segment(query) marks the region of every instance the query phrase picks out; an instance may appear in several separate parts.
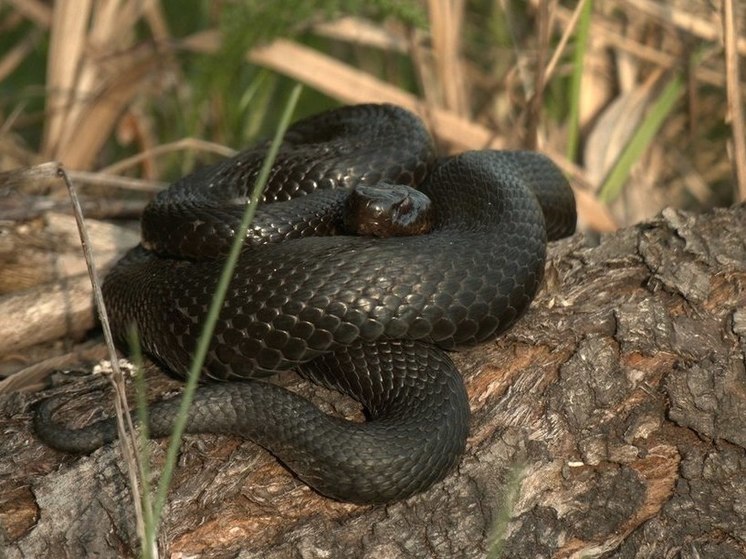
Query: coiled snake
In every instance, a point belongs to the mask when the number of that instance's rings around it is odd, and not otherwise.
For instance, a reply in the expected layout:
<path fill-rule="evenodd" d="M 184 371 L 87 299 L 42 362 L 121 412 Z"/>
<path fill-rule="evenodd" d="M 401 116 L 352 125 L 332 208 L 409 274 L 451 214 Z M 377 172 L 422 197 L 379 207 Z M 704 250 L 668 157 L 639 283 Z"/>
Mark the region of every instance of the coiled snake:
<path fill-rule="evenodd" d="M 437 161 L 428 131 L 413 114 L 391 105 L 359 105 L 335 110 L 300 121 L 289 128 L 223 306 L 203 372 L 211 378 L 250 381 L 212 383 L 199 387 L 186 430 L 238 434 L 266 447 L 305 482 L 326 496 L 358 503 L 386 503 L 423 491 L 445 476 L 462 455 L 468 431 L 469 408 L 463 381 L 445 351 L 486 342 L 507 329 L 528 307 L 542 280 L 547 239 L 572 234 L 575 226 L 575 201 L 565 178 L 547 158 L 531 152 L 469 152 Z M 186 373 L 227 250 L 266 151 L 265 144 L 185 177 L 155 198 L 143 216 L 143 243 L 129 252 L 107 276 L 103 290 L 115 333 L 123 335 L 129 322 L 136 322 L 145 351 L 173 372 Z M 432 229 L 427 233 L 383 238 L 364 234 L 339 234 L 347 194 L 358 186 L 382 183 L 414 185 L 431 200 L 435 213 Z M 326 415 L 306 399 L 256 377 L 292 368 L 315 382 L 348 394 L 362 404 L 368 421 L 357 423 Z M 34 421 L 38 435 L 49 445 L 68 452 L 89 452 L 117 436 L 112 420 L 105 420 L 76 431 L 54 423 L 51 416 L 60 403 L 52 399 L 41 404 Z M 169 434 L 178 399 L 151 405 L 151 437 Z"/>

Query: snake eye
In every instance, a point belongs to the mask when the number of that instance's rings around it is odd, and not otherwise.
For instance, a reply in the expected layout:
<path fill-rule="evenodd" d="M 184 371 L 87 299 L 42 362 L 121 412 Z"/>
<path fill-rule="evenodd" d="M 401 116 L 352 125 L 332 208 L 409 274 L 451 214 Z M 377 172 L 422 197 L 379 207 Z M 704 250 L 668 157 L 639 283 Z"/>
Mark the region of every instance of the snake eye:
<path fill-rule="evenodd" d="M 434 224 L 434 210 L 430 199 L 421 192 L 404 185 L 379 183 L 375 186 L 359 185 L 351 192 L 346 204 L 344 220 L 346 229 L 355 235 L 384 237 L 420 235 L 430 231 Z"/>
<path fill-rule="evenodd" d="M 414 203 L 411 197 L 405 196 L 398 205 L 398 210 L 399 214 L 407 214 L 411 213 L 414 209 Z"/>

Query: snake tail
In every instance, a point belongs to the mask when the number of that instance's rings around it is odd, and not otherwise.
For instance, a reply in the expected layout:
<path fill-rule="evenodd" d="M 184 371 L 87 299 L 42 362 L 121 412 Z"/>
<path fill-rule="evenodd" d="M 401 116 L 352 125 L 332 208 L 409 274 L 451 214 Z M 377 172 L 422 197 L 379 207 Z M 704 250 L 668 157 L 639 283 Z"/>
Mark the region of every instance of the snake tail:
<path fill-rule="evenodd" d="M 300 369 L 301 375 L 317 383 L 347 394 L 362 404 L 367 419 L 361 423 L 326 414 L 308 400 L 284 388 L 264 381 L 213 383 L 199 388 L 189 414 L 186 432 L 238 435 L 264 446 L 303 481 L 320 493 L 332 498 L 360 504 L 378 504 L 402 499 L 425 490 L 448 474 L 462 456 L 468 431 L 469 407 L 462 378 L 446 353 L 408 339 L 374 344 L 358 343 L 315 360 Z M 61 403 L 56 397 L 43 401 L 37 408 L 35 426 L 38 436 L 48 445 L 69 452 L 88 453 L 118 438 L 114 417 L 99 421 L 81 429 L 71 429 L 54 422 L 52 416 Z M 180 397 L 152 404 L 149 408 L 149 434 L 156 438 L 170 435 L 179 409 Z M 340 367 L 350 374 L 340 379 Z"/>

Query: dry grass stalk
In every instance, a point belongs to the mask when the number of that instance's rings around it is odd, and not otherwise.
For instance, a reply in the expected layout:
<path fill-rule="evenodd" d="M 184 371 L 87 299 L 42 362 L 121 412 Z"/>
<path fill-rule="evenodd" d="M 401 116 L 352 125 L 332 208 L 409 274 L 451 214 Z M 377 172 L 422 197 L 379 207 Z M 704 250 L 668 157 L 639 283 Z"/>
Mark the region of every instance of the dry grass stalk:
<path fill-rule="evenodd" d="M 596 18 L 593 22 L 593 40 L 599 49 L 603 47 L 624 52 L 645 62 L 668 69 L 675 69 L 681 65 L 681 57 L 667 53 L 656 47 L 643 44 L 634 38 L 619 31 L 618 27 L 605 21 L 601 18 Z M 723 72 L 705 67 L 697 66 L 692 69 L 693 77 L 702 82 L 717 86 L 725 86 L 725 77 Z M 569 25 L 573 12 L 563 7 L 558 7 L 557 14 L 563 26 Z"/>
<path fill-rule="evenodd" d="M 74 214 L 93 292 L 93 296 L 106 344 L 113 373 L 108 378 L 116 395 L 114 399 L 118 436 L 118 445 L 124 459 L 129 480 L 129 486 L 132 496 L 132 502 L 139 539 L 145 546 L 150 543 L 145 537 L 146 532 L 143 507 L 144 503 L 140 489 L 144 485 L 140 476 L 144 471 L 143 462 L 149 458 L 137 447 L 135 431 L 126 394 L 124 378 L 119 366 L 119 358 L 115 346 L 102 293 L 100 277 L 94 259 L 91 239 L 87 228 L 74 184 L 69 177 L 63 167 L 59 166 L 57 172 L 67 187 L 74 210 Z M 158 557 L 158 549 L 149 550 L 148 557 Z"/>
<path fill-rule="evenodd" d="M 532 150 L 538 149 L 540 138 L 539 126 L 542 119 L 542 107 L 544 103 L 544 94 L 547 83 L 544 78 L 547 72 L 546 65 L 550 45 L 551 23 L 552 16 L 549 7 L 549 2 L 539 2 L 537 13 L 537 38 L 536 59 L 534 63 L 533 80 L 524 117 L 525 138 L 522 143 L 521 147 Z"/>
<path fill-rule="evenodd" d="M 60 151 L 59 147 L 62 142 L 64 131 L 76 128 L 69 117 L 76 93 L 75 83 L 85 46 L 84 36 L 92 5 L 92 0 L 61 0 L 55 3 L 50 34 L 50 44 L 46 83 L 48 91 L 45 130 L 42 150 L 52 158 Z"/>
<path fill-rule="evenodd" d="M 712 6 L 700 1 L 680 3 L 688 9 L 672 6 L 670 2 L 659 2 L 651 0 L 617 0 L 624 10 L 625 6 L 679 30 L 693 35 L 706 41 L 715 42 L 721 39 L 721 30 L 717 20 L 717 13 Z M 735 37 L 735 45 L 740 55 L 746 55 L 746 37 Z M 730 0 L 720 0 L 726 2 Z M 745 11 L 742 6 L 741 11 Z"/>
<path fill-rule="evenodd" d="M 723 0 L 723 24 L 724 30 L 723 34 L 725 51 L 728 106 L 728 118 L 731 124 L 733 137 L 731 147 L 734 170 L 737 185 L 738 197 L 742 201 L 746 200 L 746 126 L 744 122 L 744 114 L 742 102 L 741 84 L 739 68 L 739 52 L 736 46 L 737 29 L 736 20 L 735 0 Z"/>
<path fill-rule="evenodd" d="M 464 0 L 429 0 L 428 5 L 431 28 L 433 55 L 435 62 L 437 81 L 441 93 L 439 105 L 460 116 L 469 116 L 469 104 L 467 100 L 467 88 L 461 56 L 461 37 L 463 32 Z"/>
<path fill-rule="evenodd" d="M 94 3 L 89 0 L 61 0 L 55 3 L 50 33 L 51 42 L 47 75 L 47 111 L 43 147 L 44 156 L 64 161 L 70 168 L 83 169 L 90 168 L 101 148 L 110 137 L 122 112 L 143 89 L 143 85 L 160 62 L 157 53 L 151 48 L 134 48 L 134 27 L 143 15 L 144 4 L 151 7 L 145 11 L 155 26 L 155 33 L 162 39 L 167 38 L 162 16 L 152 8 L 152 3 L 144 3 L 134 0 L 125 1 L 109 0 Z"/>
<path fill-rule="evenodd" d="M 456 150 L 493 148 L 498 149 L 506 147 L 503 140 L 486 127 L 442 109 L 427 106 L 417 97 L 320 52 L 295 42 L 279 39 L 267 46 L 252 50 L 248 56 L 251 61 L 279 72 L 321 91 L 346 103 L 387 102 L 400 105 L 421 115 L 429 122 L 436 137 L 452 146 Z M 579 201 L 582 211 L 593 226 L 603 231 L 614 230 L 616 225 L 603 206 L 591 196 L 581 195 Z M 183 48 L 205 53 L 218 52 L 220 36 L 215 32 L 204 32 L 189 37 L 182 44 Z M 574 171 L 575 176 L 581 176 L 583 172 L 575 168 L 558 153 L 547 150 L 554 159 L 567 170 Z"/>
<path fill-rule="evenodd" d="M 235 149 L 215 143 L 193 138 L 184 138 L 175 142 L 160 145 L 148 150 L 144 151 L 133 156 L 119 161 L 100 170 L 100 172 L 113 175 L 124 172 L 140 163 L 144 160 L 151 159 L 162 155 L 179 151 L 192 150 L 215 154 L 224 157 L 229 157 L 237 154 Z"/>
<path fill-rule="evenodd" d="M 0 395 L 23 391 L 34 392 L 41 390 L 46 386 L 48 377 L 54 372 L 67 370 L 79 367 L 81 362 L 88 362 L 95 363 L 106 358 L 106 348 L 104 344 L 94 344 L 80 347 L 62 355 L 58 355 L 36 362 L 5 378 L 0 381 Z"/>
<path fill-rule="evenodd" d="M 8 0 L 8 3 L 12 5 L 15 10 L 26 18 L 34 22 L 41 27 L 45 29 L 50 27 L 53 15 L 51 6 L 39 0 Z"/>
<path fill-rule="evenodd" d="M 352 44 L 356 44 L 391 52 L 407 53 L 408 47 L 408 42 L 400 36 L 368 21 L 352 16 L 346 16 L 333 21 L 317 23 L 313 27 L 314 32 L 319 35 Z"/>
<path fill-rule="evenodd" d="M 554 51 L 550 60 L 545 67 L 543 77 L 543 82 L 548 83 L 554 75 L 555 71 L 560 60 L 565 51 L 568 44 L 575 32 L 579 18 L 586 4 L 590 0 L 580 0 L 577 5 L 572 11 L 571 15 L 563 25 L 564 29 L 563 33 Z M 558 10 L 554 12 L 555 15 L 560 11 Z"/>
<path fill-rule="evenodd" d="M 553 156 L 561 152 L 561 135 L 544 125 L 542 93 L 550 79 L 561 78 L 568 68 L 562 64 L 581 4 L 570 11 L 555 1 L 530 3 L 541 29 L 539 50 L 531 50 L 531 44 L 513 30 L 514 49 L 523 88 L 522 99 L 511 99 L 510 76 L 502 76 L 503 84 L 495 89 L 495 102 L 487 101 L 481 110 L 474 106 L 485 80 L 493 79 L 462 56 L 469 10 L 475 9 L 461 0 L 437 1 L 428 1 L 431 35 L 424 40 L 419 35 L 410 47 L 423 82 L 426 102 L 402 88 L 360 71 L 348 63 L 289 41 L 253 51 L 251 61 L 301 80 L 335 98 L 347 102 L 385 100 L 413 108 L 430 120 L 438 137 L 454 148 L 524 146 L 533 142 Z M 12 0 L 16 12 L 37 23 L 40 30 L 51 28 L 52 39 L 47 87 L 50 91 L 43 152 L 44 157 L 60 157 L 69 167 L 89 168 L 135 98 L 147 87 L 155 68 L 167 59 L 178 73 L 168 25 L 160 3 L 131 0 L 105 0 L 100 2 L 61 0 L 50 7 L 35 0 Z M 655 45 L 634 30 L 639 17 L 623 27 L 619 23 L 618 11 L 646 15 L 648 22 L 658 22 L 666 34 L 673 28 L 711 42 L 721 31 L 713 11 L 704 1 L 663 3 L 650 0 L 618 0 L 595 8 L 591 34 L 596 49 L 607 49 L 627 72 L 617 76 L 623 90 L 640 86 L 651 67 L 677 68 L 682 59 L 681 52 L 669 49 L 673 42 Z M 318 24 L 314 27 L 320 34 L 390 52 L 402 52 L 410 39 L 399 30 L 353 18 Z M 584 83 L 595 84 L 584 101 L 586 126 L 599 119 L 599 112 L 612 101 L 608 74 L 594 81 L 584 78 Z M 693 66 L 692 100 L 699 81 L 724 85 L 726 73 L 707 64 Z M 148 25 L 153 41 L 147 46 L 136 43 L 133 27 L 142 20 Z M 0 62 L 15 66 L 28 48 L 28 40 L 19 42 Z M 144 153 L 136 159 L 151 165 L 159 151 L 144 141 Z M 549 58 L 547 37 L 558 31 L 562 34 L 545 67 L 541 57 Z M 559 163 L 586 183 L 594 181 L 566 160 Z M 652 181 L 665 180 L 663 170 L 656 175 L 649 164 L 646 171 Z M 702 184 L 705 176 L 680 178 L 687 184 Z M 513 131 L 525 129 L 525 117 L 530 130 L 523 139 Z M 515 12 L 507 15 L 509 21 L 526 15 Z M 698 108 L 689 115 L 706 114 L 707 108 Z M 735 44 L 742 49 L 744 37 L 735 37 Z M 478 121 L 466 117 L 469 113 L 479 114 Z M 706 165 L 707 174 L 720 166 Z M 329 72 L 321 81 L 319 72 Z M 644 212 L 656 212 L 653 206 Z"/>

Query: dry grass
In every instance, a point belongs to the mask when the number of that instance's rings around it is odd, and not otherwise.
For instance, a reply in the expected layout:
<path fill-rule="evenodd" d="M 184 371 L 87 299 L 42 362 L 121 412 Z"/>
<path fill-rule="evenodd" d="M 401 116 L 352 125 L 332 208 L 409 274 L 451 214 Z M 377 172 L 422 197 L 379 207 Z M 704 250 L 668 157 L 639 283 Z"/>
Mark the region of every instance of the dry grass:
<path fill-rule="evenodd" d="M 658 2 L 651 0 L 617 0 L 593 5 L 588 48 L 584 54 L 579 103 L 581 153 L 572 160 L 565 158 L 569 83 L 579 6 L 549 0 L 529 2 L 519 13 L 506 1 L 497 3 L 504 11 L 458 0 L 429 0 L 422 5 L 429 18 L 429 32 L 409 29 L 395 22 L 378 24 L 352 16 L 306 24 L 305 42 L 284 38 L 249 50 L 244 61 L 303 82 L 339 102 L 389 101 L 410 107 L 428 120 L 445 151 L 475 148 L 535 148 L 548 153 L 572 176 L 579 195 L 582 224 L 592 229 L 606 230 L 648 218 L 667 205 L 701 209 L 746 197 L 743 128 L 743 85 L 738 61 L 746 52 L 743 11 L 731 0 L 714 9 L 709 2 Z M 57 0 L 52 7 L 39 1 L 13 0 L 0 13 L 0 28 L 17 36 L 0 59 L 2 133 L 0 145 L 3 169 L 42 160 L 59 160 L 72 170 L 119 169 L 116 159 L 126 154 L 140 162 L 135 172 L 147 178 L 163 178 L 162 144 L 180 140 L 189 128 L 219 142 L 236 140 L 213 123 L 232 114 L 225 106 L 234 101 L 213 90 L 211 102 L 195 109 L 197 122 L 160 127 L 156 114 L 169 96 L 180 102 L 177 112 L 197 96 L 189 67 L 198 58 L 219 66 L 221 59 L 218 8 L 206 16 L 205 24 L 176 37 L 161 2 Z M 596 194 L 624 147 L 646 118 L 659 92 L 675 73 L 686 77 L 686 93 L 632 168 L 622 194 L 610 204 L 602 203 Z M 33 94 L 13 89 L 26 60 L 36 52 L 46 39 L 46 73 Z M 270 103 L 255 104 L 262 130 L 275 119 Z M 27 98 L 43 90 L 44 113 L 29 111 Z M 387 67 L 408 65 L 417 83 L 402 78 L 407 72 Z"/>

